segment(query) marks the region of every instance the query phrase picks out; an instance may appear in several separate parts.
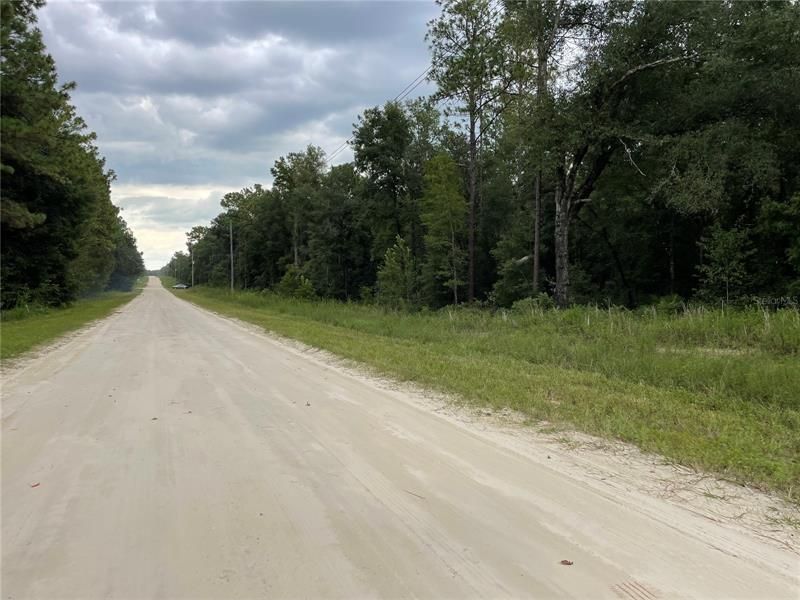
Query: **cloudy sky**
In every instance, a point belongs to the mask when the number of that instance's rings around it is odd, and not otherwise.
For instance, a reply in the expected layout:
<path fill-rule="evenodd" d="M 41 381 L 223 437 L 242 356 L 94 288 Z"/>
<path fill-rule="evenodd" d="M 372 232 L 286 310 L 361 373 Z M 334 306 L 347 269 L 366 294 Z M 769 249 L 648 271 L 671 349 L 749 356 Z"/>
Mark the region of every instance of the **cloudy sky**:
<path fill-rule="evenodd" d="M 118 176 L 111 195 L 136 235 L 148 268 L 160 268 L 175 251 L 184 248 L 185 232 L 195 224 L 205 223 L 220 212 L 219 201 L 224 193 L 257 183 L 270 184 L 269 170 L 277 157 L 315 143 L 331 153 L 350 135 L 353 123 L 363 109 L 391 99 L 426 68 L 430 59 L 424 38 L 427 22 L 439 12 L 433 1 L 359 1 L 215 2 L 161 0 L 156 2 L 83 2 L 51 0 L 38 16 L 48 49 L 55 59 L 61 79 L 79 84 L 72 99 L 91 129 L 97 132 L 99 149 Z M 351 159 L 349 149 L 333 162 Z M 426 83 L 416 93 L 431 91 Z"/>

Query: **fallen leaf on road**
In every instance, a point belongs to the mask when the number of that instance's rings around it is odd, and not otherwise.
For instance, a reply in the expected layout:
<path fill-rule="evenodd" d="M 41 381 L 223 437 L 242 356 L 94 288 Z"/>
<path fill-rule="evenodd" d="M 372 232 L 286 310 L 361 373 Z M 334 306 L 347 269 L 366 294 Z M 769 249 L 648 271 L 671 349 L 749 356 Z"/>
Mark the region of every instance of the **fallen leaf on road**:
<path fill-rule="evenodd" d="M 38 482 L 30 484 L 30 487 L 33 488 L 40 486 L 40 482 Z"/>
<path fill-rule="evenodd" d="M 573 561 L 567 560 L 565 559 L 560 561 L 560 564 L 567 566 L 570 566 L 574 564 Z"/>

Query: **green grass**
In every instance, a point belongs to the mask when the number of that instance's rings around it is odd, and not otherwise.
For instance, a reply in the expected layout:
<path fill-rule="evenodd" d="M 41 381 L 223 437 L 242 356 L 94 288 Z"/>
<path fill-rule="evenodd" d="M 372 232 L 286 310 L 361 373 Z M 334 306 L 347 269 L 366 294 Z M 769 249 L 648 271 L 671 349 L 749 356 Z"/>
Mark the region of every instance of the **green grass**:
<path fill-rule="evenodd" d="M 139 279 L 131 292 L 106 292 L 90 298 L 79 300 L 65 308 L 46 308 L 42 307 L 20 308 L 9 311 L 4 311 L 0 317 L 0 359 L 4 360 L 16 357 L 43 344 L 51 341 L 65 334 L 78 329 L 92 321 L 106 317 L 117 308 L 131 300 L 140 292 L 144 279 Z"/>
<path fill-rule="evenodd" d="M 674 315 L 648 310 L 637 312 L 580 307 L 562 311 L 490 311 L 462 309 L 412 314 L 389 313 L 377 307 L 331 302 L 305 302 L 264 294 L 197 288 L 179 294 L 195 304 L 251 322 L 272 331 L 366 364 L 397 379 L 411 381 L 458 396 L 473 404 L 520 410 L 535 422 L 545 422 L 635 444 L 644 450 L 659 453 L 671 461 L 715 473 L 730 480 L 776 491 L 796 502 L 800 499 L 800 314 L 795 309 L 769 313 L 754 310 L 730 312 L 698 309 Z"/>

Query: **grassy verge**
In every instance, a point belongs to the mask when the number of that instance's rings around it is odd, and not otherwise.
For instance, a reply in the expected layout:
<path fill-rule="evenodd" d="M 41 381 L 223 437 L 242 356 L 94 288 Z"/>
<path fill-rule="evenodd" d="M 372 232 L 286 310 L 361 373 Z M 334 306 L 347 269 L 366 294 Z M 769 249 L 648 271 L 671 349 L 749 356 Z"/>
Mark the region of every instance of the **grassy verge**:
<path fill-rule="evenodd" d="M 582 308 L 559 311 L 491 312 L 461 309 L 419 314 L 396 314 L 373 307 L 332 302 L 304 302 L 263 294 L 197 288 L 180 293 L 181 298 L 369 365 L 389 375 L 457 395 L 475 404 L 518 409 L 537 422 L 546 422 L 628 442 L 682 464 L 709 471 L 738 482 L 777 491 L 796 502 L 800 499 L 800 315 L 796 310 L 767 313 L 756 311 L 729 312 L 698 310 L 677 315 Z"/>
<path fill-rule="evenodd" d="M 131 292 L 106 292 L 94 297 L 80 300 L 67 307 L 61 308 L 48 308 L 38 307 L 29 309 L 16 309 L 4 312 L 1 317 L 0 332 L 0 359 L 14 358 L 40 345 L 51 341 L 65 334 L 78 329 L 89 322 L 106 317 L 120 306 L 128 302 L 138 294 L 145 279 L 139 279 Z"/>

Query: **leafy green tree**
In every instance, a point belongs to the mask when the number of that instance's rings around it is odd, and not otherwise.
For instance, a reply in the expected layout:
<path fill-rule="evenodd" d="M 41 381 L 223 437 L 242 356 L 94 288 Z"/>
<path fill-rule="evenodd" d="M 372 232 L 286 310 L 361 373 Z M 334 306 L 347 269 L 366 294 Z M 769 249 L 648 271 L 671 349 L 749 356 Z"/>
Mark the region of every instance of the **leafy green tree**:
<path fill-rule="evenodd" d="M 468 233 L 468 283 L 467 300 L 472 301 L 475 296 L 476 242 L 479 194 L 478 173 L 480 139 L 488 128 L 489 124 L 485 118 L 505 88 L 497 91 L 496 80 L 501 71 L 502 49 L 497 33 L 497 14 L 489 0 L 436 0 L 442 7 L 442 14 L 430 23 L 427 36 L 432 52 L 432 63 L 430 78 L 438 84 L 437 98 L 452 99 L 460 103 L 457 110 L 466 114 L 468 143 L 467 166 L 467 185 L 469 208 Z"/>
<path fill-rule="evenodd" d="M 289 264 L 293 264 L 291 217 L 290 210 L 281 194 L 270 190 L 263 190 L 258 201 L 255 205 L 252 224 L 248 230 L 247 253 L 247 263 L 250 269 L 250 280 L 255 287 L 270 287 L 278 283 Z"/>
<path fill-rule="evenodd" d="M 409 308 L 415 306 L 417 289 L 416 282 L 417 278 L 410 249 L 406 242 L 401 237 L 397 235 L 395 244 L 386 251 L 383 263 L 378 272 L 377 280 L 378 288 L 378 299 L 380 303 L 395 308 Z"/>
<path fill-rule="evenodd" d="M 685 298 L 743 297 L 746 292 L 774 297 L 800 290 L 800 200 L 800 43 L 800 13 L 795 2 L 701 2 L 545 0 L 516 1 L 447 0 L 428 30 L 434 61 L 431 77 L 440 87 L 432 98 L 368 109 L 354 127 L 355 163 L 327 170 L 306 151 L 277 161 L 273 188 L 238 191 L 223 198 L 223 213 L 191 241 L 200 282 L 228 285 L 230 223 L 234 223 L 236 282 L 243 287 L 275 288 L 293 264 L 321 296 L 346 299 L 373 294 L 386 305 L 412 307 L 485 296 L 504 307 L 546 291 L 562 306 L 578 301 L 637 305 L 667 297 L 672 307 Z M 96 203 L 84 203 L 81 224 L 102 222 Z M 37 219 L 19 212 L 22 226 Z M 466 198 L 459 203 L 453 190 L 464 189 Z M 88 228 L 69 230 L 80 240 Z M 86 187 L 102 197 L 102 185 Z M 46 212 L 31 204 L 30 215 Z M 39 290 L 58 288 L 44 282 Z"/>
<path fill-rule="evenodd" d="M 382 108 L 376 107 L 366 110 L 355 126 L 352 142 L 356 169 L 366 177 L 368 219 L 373 239 L 373 259 L 381 258 L 397 236 L 410 237 L 414 222 L 418 220 L 409 192 L 407 152 L 412 140 L 411 123 L 400 105 L 389 102 Z"/>
<path fill-rule="evenodd" d="M 405 103 L 404 109 L 408 119 L 411 138 L 405 152 L 407 191 L 408 239 L 416 264 L 422 264 L 425 253 L 421 217 L 421 202 L 424 184 L 424 169 L 427 162 L 440 152 L 451 153 L 449 146 L 458 136 L 443 119 L 443 114 L 436 108 L 436 103 L 429 98 L 421 98 Z"/>
<path fill-rule="evenodd" d="M 161 274 L 175 278 L 177 282 L 186 284 L 189 283 L 191 274 L 191 263 L 189 255 L 184 252 L 180 251 L 175 253 L 167 265 L 164 266 L 161 270 Z"/>
<path fill-rule="evenodd" d="M 772 291 L 777 295 L 785 295 L 800 296 L 800 193 L 795 193 L 788 201 L 768 200 L 761 205 L 756 227 L 758 243 L 755 249 L 757 256 L 755 261 L 760 267 L 758 272 L 762 275 L 757 282 L 759 289 Z"/>
<path fill-rule="evenodd" d="M 534 295 L 540 292 L 540 269 L 543 171 L 554 167 L 547 159 L 547 151 L 556 134 L 552 126 L 554 116 L 553 67 L 557 60 L 562 59 L 571 29 L 580 29 L 579 24 L 587 12 L 587 3 L 559 0 L 541 0 L 532 2 L 508 2 L 500 31 L 509 58 L 506 62 L 506 68 L 513 85 L 505 100 L 510 109 L 504 133 L 516 143 L 517 172 L 521 174 L 519 194 L 533 195 L 531 249 L 529 264 L 532 274 L 531 285 Z M 507 275 L 517 274 L 519 263 L 515 260 L 513 265 L 505 264 L 504 270 Z M 532 194 L 526 184 L 533 180 Z M 532 178 L 528 173 L 530 169 L 535 173 Z"/>
<path fill-rule="evenodd" d="M 309 300 L 315 298 L 315 291 L 312 283 L 295 265 L 290 265 L 281 280 L 275 288 L 276 292 L 282 295 L 293 298 Z"/>
<path fill-rule="evenodd" d="M 732 296 L 735 300 L 744 293 L 748 286 L 748 261 L 754 252 L 750 244 L 748 231 L 736 228 L 725 230 L 718 225 L 714 225 L 708 235 L 702 238 L 700 244 L 703 251 L 703 261 L 698 265 L 697 270 L 700 277 L 700 294 L 707 298 L 719 298 L 724 297 L 726 303 L 730 303 Z"/>
<path fill-rule="evenodd" d="M 114 266 L 108 285 L 110 289 L 127 290 L 132 289 L 135 279 L 144 272 L 144 263 L 141 252 L 138 250 L 135 237 L 121 216 L 117 216 L 117 225 L 115 235 Z"/>
<path fill-rule="evenodd" d="M 36 10 L 44 6 L 40 0 L 2 0 L 0 30 L 2 60 L 0 64 L 0 128 L 2 132 L 0 163 L 3 179 L 0 191 L 0 219 L 2 242 L 2 308 L 8 308 L 29 302 L 58 305 L 70 302 L 80 295 L 105 289 L 113 272 L 118 231 L 117 210 L 110 201 L 110 184 L 114 177 L 94 144 L 95 138 L 70 102 L 69 94 L 75 87 L 74 82 L 59 86 L 54 60 L 46 52 L 41 33 L 36 26 Z"/>
<path fill-rule="evenodd" d="M 357 296 L 361 287 L 374 283 L 374 266 L 370 257 L 372 240 L 366 218 L 364 203 L 364 182 L 350 163 L 332 168 L 324 177 L 312 211 L 309 229 L 309 260 L 305 267 L 305 271 L 322 295 L 342 299 L 349 299 Z"/>
<path fill-rule="evenodd" d="M 319 147 L 309 146 L 301 153 L 291 153 L 286 157 L 279 158 L 272 169 L 273 180 L 273 193 L 279 194 L 289 213 L 292 243 L 293 264 L 298 268 L 307 255 L 307 241 L 308 233 L 305 226 L 308 221 L 308 215 L 316 195 L 320 188 L 325 162 L 324 153 Z"/>
<path fill-rule="evenodd" d="M 425 243 L 427 254 L 425 269 L 431 282 L 438 283 L 434 288 L 443 287 L 451 292 L 454 305 L 459 303 L 458 288 L 464 284 L 462 279 L 465 254 L 461 244 L 466 225 L 467 208 L 463 194 L 461 177 L 455 162 L 447 154 L 439 154 L 427 162 L 425 173 L 425 192 L 422 200 L 423 208 L 422 218 L 425 228 Z M 436 288 L 431 295 L 436 298 Z"/>
<path fill-rule="evenodd" d="M 69 265 L 70 278 L 77 283 L 77 295 L 85 295 L 99 292 L 105 289 L 115 268 L 117 244 L 119 235 L 118 209 L 109 202 L 107 197 L 100 197 L 93 211 L 89 214 L 80 234 L 80 238 L 77 248 L 77 255 Z"/>

